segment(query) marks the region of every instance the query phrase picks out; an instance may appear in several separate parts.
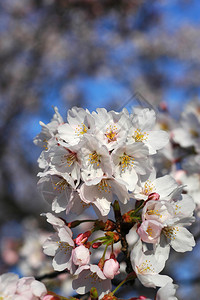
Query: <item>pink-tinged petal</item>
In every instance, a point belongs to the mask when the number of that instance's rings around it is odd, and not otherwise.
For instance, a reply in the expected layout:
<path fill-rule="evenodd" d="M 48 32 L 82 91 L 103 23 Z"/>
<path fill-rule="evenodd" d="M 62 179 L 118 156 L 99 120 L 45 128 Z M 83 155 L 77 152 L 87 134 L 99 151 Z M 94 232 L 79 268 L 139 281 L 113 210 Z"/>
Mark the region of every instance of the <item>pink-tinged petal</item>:
<path fill-rule="evenodd" d="M 89 249 L 84 246 L 85 245 L 81 245 L 77 247 L 72 250 L 72 257 L 74 264 L 79 266 L 89 264 L 90 260 L 90 253 Z"/>
<path fill-rule="evenodd" d="M 33 294 L 38 297 L 42 297 L 46 295 L 45 294 L 47 293 L 47 290 L 43 283 L 40 282 L 36 280 L 34 280 L 31 284 L 31 289 Z"/>
<path fill-rule="evenodd" d="M 159 222 L 152 220 L 147 220 L 143 222 L 142 222 L 141 226 L 138 228 L 137 232 L 142 240 L 143 241 L 147 243 L 155 243 L 159 242 L 159 240 L 162 228 L 163 228 L 163 225 Z"/>
<path fill-rule="evenodd" d="M 117 260 L 115 259 L 109 259 L 105 261 L 103 269 L 103 272 L 106 277 L 106 278 L 113 279 L 116 274 L 117 276 L 120 272 L 119 270 L 120 266 Z"/>

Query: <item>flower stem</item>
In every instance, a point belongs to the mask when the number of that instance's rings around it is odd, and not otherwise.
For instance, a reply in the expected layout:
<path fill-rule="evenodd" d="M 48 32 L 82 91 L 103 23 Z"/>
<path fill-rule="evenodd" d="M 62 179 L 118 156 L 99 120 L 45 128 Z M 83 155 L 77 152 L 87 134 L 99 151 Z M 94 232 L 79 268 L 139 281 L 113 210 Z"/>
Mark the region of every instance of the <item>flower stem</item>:
<path fill-rule="evenodd" d="M 134 271 L 129 274 L 128 275 L 114 290 L 115 291 L 111 292 L 112 294 L 116 293 L 117 290 L 126 282 L 130 280 L 132 280 L 136 278 L 136 275 Z"/>
<path fill-rule="evenodd" d="M 112 293 L 113 295 L 126 281 L 126 279 L 124 279 L 114 290 Z"/>
<path fill-rule="evenodd" d="M 107 249 L 109 245 L 110 244 L 107 244 L 104 250 L 103 254 L 102 259 L 105 260 L 105 256 Z"/>

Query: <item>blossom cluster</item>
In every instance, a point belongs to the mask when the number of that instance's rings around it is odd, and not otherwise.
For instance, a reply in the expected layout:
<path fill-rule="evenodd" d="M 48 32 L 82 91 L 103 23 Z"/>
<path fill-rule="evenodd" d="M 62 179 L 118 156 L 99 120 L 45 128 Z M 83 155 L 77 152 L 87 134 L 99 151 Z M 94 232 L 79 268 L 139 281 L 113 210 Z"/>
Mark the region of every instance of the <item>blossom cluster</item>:
<path fill-rule="evenodd" d="M 18 275 L 17 275 L 13 273 L 7 273 L 0 276 L 0 299 L 17 300 L 45 300 L 45 296 L 47 295 L 47 291 L 43 283 L 40 282 L 36 280 L 32 277 L 24 277 L 19 279 Z"/>
<path fill-rule="evenodd" d="M 57 213 L 65 210 L 67 214 L 72 211 L 78 214 L 82 213 L 85 208 L 92 205 L 99 218 L 107 216 L 110 210 L 111 204 L 115 196 L 124 206 L 132 199 L 136 198 L 135 190 L 139 186 L 140 188 L 144 177 L 149 177 L 153 169 L 149 157 L 167 144 L 169 139 L 167 133 L 161 130 L 157 131 L 154 130 L 156 120 L 155 111 L 147 109 L 135 109 L 132 115 L 125 109 L 119 113 L 112 111 L 108 112 L 102 108 L 90 114 L 88 110 L 75 107 L 68 111 L 67 123 L 64 123 L 56 108 L 54 117 L 51 123 L 47 124 L 40 123 L 42 127 L 42 132 L 35 138 L 35 143 L 44 148 L 39 159 L 39 166 L 45 170 L 38 174 L 41 178 L 38 184 L 41 191 L 45 199 L 52 204 L 52 210 Z M 142 194 L 147 194 L 145 188 L 141 189 Z"/>
<path fill-rule="evenodd" d="M 196 220 L 193 215 L 195 208 L 195 203 L 190 195 L 184 191 L 186 187 L 177 183 L 177 173 L 158 176 L 159 170 L 156 166 L 160 151 L 164 150 L 169 141 L 169 136 L 167 132 L 161 129 L 156 121 L 156 115 L 154 109 L 144 108 L 134 108 L 131 114 L 125 108 L 120 112 L 108 111 L 102 107 L 91 113 L 87 110 L 75 107 L 68 111 L 67 122 L 65 122 L 55 106 L 55 113 L 50 123 L 46 124 L 40 122 L 42 129 L 33 142 L 43 149 L 38 161 L 40 168 L 38 186 L 44 198 L 51 206 L 53 213 L 49 212 L 42 214 L 53 227 L 55 233 L 48 237 L 43 246 L 43 250 L 46 255 L 53 257 L 52 264 L 54 270 L 59 272 L 67 270 L 73 277 L 72 288 L 79 294 L 85 294 L 95 288 L 100 299 L 112 299 L 116 289 L 112 292 L 112 280 L 116 278 L 123 278 L 123 283 L 136 278 L 146 287 L 160 288 L 155 296 L 157 300 L 171 299 L 176 300 L 175 294 L 177 287 L 169 276 L 159 274 L 164 268 L 170 253 L 170 246 L 177 252 L 191 251 L 195 244 L 194 238 L 187 228 Z M 98 219 L 79 219 L 69 222 L 63 216 L 55 215 L 64 212 L 67 216 L 71 213 L 82 216 L 93 207 Z M 117 255 L 122 252 L 124 256 L 125 269 L 120 262 Z M 131 299 L 148 299 L 143 296 Z M 72 230 L 79 226 L 79 233 Z M 176 130 L 172 137 L 176 139 Z M 196 148 L 197 142 L 191 144 Z M 84 227 L 85 222 L 90 225 Z"/>
<path fill-rule="evenodd" d="M 64 122 L 57 109 L 51 122 L 46 125 L 41 122 L 42 130 L 35 140 L 36 144 L 44 148 L 38 161 L 40 167 L 45 170 L 39 173 L 40 179 L 38 184 L 44 198 L 52 205 L 52 209 L 56 214 L 66 210 L 66 215 L 71 211 L 79 215 L 89 206 L 93 207 L 99 219 L 105 221 L 108 217 L 109 212 L 114 199 L 119 200 L 124 222 L 128 222 L 134 225 L 132 229 L 137 233 L 137 241 L 132 248 L 130 257 L 133 270 L 142 284 L 148 287 L 162 287 L 173 281 L 170 277 L 158 274 L 163 270 L 169 255 L 170 247 L 179 252 L 191 251 L 195 244 L 193 236 L 185 227 L 191 224 L 194 220 L 193 213 L 195 206 L 191 197 L 182 193 L 183 187 L 179 186 L 173 177 L 168 175 L 157 178 L 151 157 L 166 145 L 170 139 L 166 131 L 160 130 L 155 130 L 156 116 L 154 110 L 135 108 L 130 115 L 125 108 L 119 113 L 101 108 L 91 113 L 87 110 L 75 107 L 68 111 L 67 123 Z M 119 265 L 113 252 L 108 260 L 104 260 L 102 265 L 91 264 L 91 253 L 88 248 L 95 247 L 95 243 L 89 243 L 88 239 L 93 232 L 83 233 L 80 241 L 79 237 L 72 239 L 72 232 L 64 221 L 48 213 L 46 218 L 54 227 L 56 233 L 48 239 L 44 246 L 44 253 L 53 256 L 53 269 L 60 271 L 66 269 L 78 276 L 73 282 L 73 286 L 79 294 L 87 293 L 94 284 L 101 297 L 111 289 L 111 281 L 119 272 Z M 151 251 L 147 249 L 150 244 L 154 245 Z M 94 278 L 92 284 L 90 278 Z M 128 239 L 131 245 L 131 238 Z"/>

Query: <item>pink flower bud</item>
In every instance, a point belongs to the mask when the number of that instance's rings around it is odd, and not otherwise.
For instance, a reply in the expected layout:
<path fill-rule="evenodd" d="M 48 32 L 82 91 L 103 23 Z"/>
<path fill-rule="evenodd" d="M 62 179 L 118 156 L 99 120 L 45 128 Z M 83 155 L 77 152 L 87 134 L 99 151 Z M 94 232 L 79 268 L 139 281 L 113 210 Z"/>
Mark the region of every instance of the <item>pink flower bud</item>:
<path fill-rule="evenodd" d="M 52 295 L 48 295 L 44 296 L 43 300 L 58 300 L 59 298 Z"/>
<path fill-rule="evenodd" d="M 106 277 L 110 279 L 113 279 L 115 275 L 116 275 L 120 273 L 119 270 L 120 266 L 117 260 L 115 259 L 109 259 L 105 261 L 103 269 L 103 272 Z"/>
<path fill-rule="evenodd" d="M 92 248 L 95 249 L 99 248 L 102 244 L 102 242 L 95 242 L 97 243 L 93 243 Z"/>
<path fill-rule="evenodd" d="M 151 193 L 150 195 L 149 193 L 148 200 L 147 201 L 151 200 L 155 200 L 156 201 L 160 199 L 160 195 L 157 193 Z"/>
<path fill-rule="evenodd" d="M 87 231 L 84 233 L 79 234 L 75 240 L 75 243 L 78 245 L 82 245 L 87 241 L 89 236 L 91 235 L 91 231 Z"/>
<path fill-rule="evenodd" d="M 81 245 L 77 247 L 72 250 L 72 257 L 74 264 L 80 266 L 84 265 L 89 264 L 90 260 L 90 251 L 83 245 Z"/>

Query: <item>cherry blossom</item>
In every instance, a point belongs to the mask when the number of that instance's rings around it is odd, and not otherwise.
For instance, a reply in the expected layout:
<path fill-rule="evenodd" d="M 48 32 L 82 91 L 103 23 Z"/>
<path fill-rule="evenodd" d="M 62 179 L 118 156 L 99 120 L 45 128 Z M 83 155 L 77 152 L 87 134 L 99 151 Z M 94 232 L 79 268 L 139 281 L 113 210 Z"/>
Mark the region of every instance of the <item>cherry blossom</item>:
<path fill-rule="evenodd" d="M 187 111 L 182 114 L 180 123 L 181 127 L 177 128 L 172 131 L 174 141 L 179 144 L 183 147 L 187 147 L 194 146 L 197 151 L 199 151 L 200 141 L 200 119 L 192 112 Z"/>
<path fill-rule="evenodd" d="M 82 160 L 83 167 L 82 165 L 82 177 L 84 182 L 89 181 L 97 177 L 101 177 L 102 176 L 106 173 L 110 176 L 112 176 L 113 171 L 111 158 L 109 154 L 109 152 L 105 145 L 101 144 L 95 137 L 90 136 L 84 139 L 86 140 L 81 148 Z"/>
<path fill-rule="evenodd" d="M 141 240 L 138 240 L 137 244 L 132 249 L 130 258 L 131 260 L 132 266 L 137 275 L 137 277 L 145 287 L 155 287 L 157 286 L 162 287 L 166 284 L 173 281 L 172 280 L 169 276 L 159 274 L 163 269 L 165 265 L 166 260 L 168 259 L 169 253 L 169 247 L 165 247 L 163 248 L 159 246 L 157 247 L 156 248 L 155 253 L 152 249 L 152 251 L 147 250 L 145 251 L 144 252 Z"/>
<path fill-rule="evenodd" d="M 72 238 L 72 233 L 68 226 L 65 225 L 61 226 L 59 220 L 56 222 L 60 225 L 58 226 L 54 226 L 57 232 L 51 236 L 47 239 L 43 246 L 43 249 L 45 254 L 50 256 L 54 256 L 52 263 L 53 267 L 56 271 L 61 271 L 65 269 L 68 269 L 71 273 L 74 272 L 75 268 L 72 258 L 72 251 L 75 246 L 74 242 Z"/>
<path fill-rule="evenodd" d="M 162 148 L 168 143 L 169 139 L 167 131 L 159 130 L 158 131 L 154 130 L 156 119 L 155 111 L 154 110 L 150 110 L 147 108 L 143 109 L 135 108 L 133 111 L 132 121 L 132 125 L 128 133 L 128 137 L 127 138 L 130 143 L 135 142 L 139 142 L 143 143 L 148 147 L 150 155 L 155 154 L 158 150 Z"/>
<path fill-rule="evenodd" d="M 138 174 L 143 175 L 149 173 L 151 167 L 148 160 L 147 155 L 148 157 L 148 148 L 142 144 L 132 143 L 133 144 L 126 145 L 122 144 L 117 147 L 112 153 L 112 158 L 114 165 L 114 174 L 115 178 L 118 178 L 123 180 L 127 186 L 127 188 L 132 192 L 135 188 L 136 184 L 138 180 Z"/>
<path fill-rule="evenodd" d="M 70 210 L 73 205 L 74 201 L 74 197 L 77 197 L 75 190 L 75 186 L 72 178 L 66 173 L 63 178 L 63 174 L 56 172 L 58 173 L 56 173 L 52 171 L 42 175 L 45 175 L 38 182 L 38 187 L 42 195 L 47 202 L 52 205 L 52 210 L 58 213 L 65 210 L 70 211 Z"/>
<path fill-rule="evenodd" d="M 85 110 L 81 108 L 75 107 L 72 108 L 72 109 L 68 111 L 68 115 L 67 117 L 68 123 L 59 126 L 58 131 L 60 138 L 62 139 L 68 144 L 72 146 L 78 144 L 83 138 L 85 134 L 87 134 L 91 133 L 94 129 L 94 120 L 92 116 L 89 112 L 88 110 Z"/>
<path fill-rule="evenodd" d="M 156 178 L 156 174 L 155 170 L 148 176 L 140 176 L 140 180 L 137 185 L 135 190 L 134 191 L 134 195 L 136 199 L 141 200 L 147 200 L 152 193 L 156 193 L 161 197 L 158 197 L 162 200 L 166 200 L 169 199 L 170 194 L 176 190 L 178 186 L 177 182 L 176 181 L 172 176 L 168 175 Z"/>
<path fill-rule="evenodd" d="M 108 112 L 103 108 L 100 108 L 96 109 L 97 113 L 95 112 L 92 114 L 95 120 L 95 136 L 96 136 L 98 140 L 100 140 L 102 144 L 105 144 L 108 149 L 111 150 L 113 149 L 119 144 L 126 141 L 127 133 L 131 125 L 128 114 L 128 112 L 124 110 L 122 112 L 118 113 L 113 111 Z"/>
<path fill-rule="evenodd" d="M 57 107 L 54 107 L 55 113 L 50 123 L 46 124 L 40 121 L 40 124 L 42 127 L 41 133 L 36 136 L 34 140 L 34 143 L 39 146 L 45 148 L 43 149 L 48 150 L 49 146 L 49 143 L 51 146 L 51 143 L 52 139 L 56 136 L 58 128 L 60 124 L 63 124 L 63 119 L 59 113 Z"/>
<path fill-rule="evenodd" d="M 105 277 L 105 276 L 99 267 L 96 265 L 90 264 L 92 265 L 85 265 L 78 268 L 74 274 L 74 275 L 78 275 L 78 278 L 73 280 L 72 284 L 77 293 L 82 294 L 84 294 L 88 292 L 94 286 L 97 290 L 98 294 L 100 298 L 104 296 L 103 295 L 108 293 L 111 289 L 111 280 Z"/>
<path fill-rule="evenodd" d="M 10 300 L 42 300 L 43 298 L 47 293 L 46 286 L 45 288 L 44 284 L 36 280 L 32 277 L 24 277 L 19 279 L 18 275 L 11 273 L 6 273 L 0 276 L 0 297 L 1 299 Z"/>
<path fill-rule="evenodd" d="M 53 146 L 49 152 L 49 159 L 50 161 L 49 166 L 51 170 L 55 170 L 55 174 L 57 172 L 61 174 L 65 177 L 66 173 L 70 175 L 72 179 L 76 182 L 75 186 L 79 186 L 78 185 L 80 181 L 80 170 L 81 160 L 80 156 L 81 142 L 77 145 L 71 146 L 66 146 L 68 145 L 59 141 L 60 142 Z"/>
<path fill-rule="evenodd" d="M 155 220 L 145 220 L 147 221 L 143 221 L 137 231 L 142 241 L 146 242 L 147 243 L 158 243 L 160 238 L 160 236 L 163 226 L 161 223 Z"/>
<path fill-rule="evenodd" d="M 129 195 L 126 187 L 123 183 L 123 181 L 118 180 L 113 177 L 111 177 L 103 176 L 98 178 L 98 177 L 91 181 L 83 184 L 80 189 L 80 196 L 82 200 L 86 203 L 92 203 L 94 208 L 98 215 L 100 211 L 101 216 L 107 216 L 110 210 L 110 206 L 113 200 L 114 195 L 116 195 L 121 202 L 125 204 L 126 204 L 129 199 Z"/>

